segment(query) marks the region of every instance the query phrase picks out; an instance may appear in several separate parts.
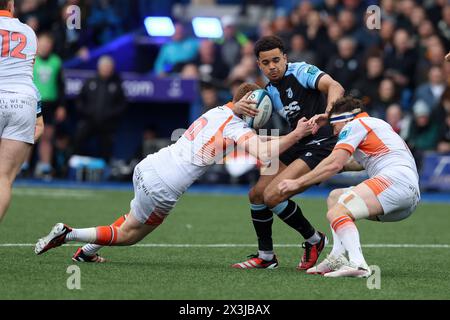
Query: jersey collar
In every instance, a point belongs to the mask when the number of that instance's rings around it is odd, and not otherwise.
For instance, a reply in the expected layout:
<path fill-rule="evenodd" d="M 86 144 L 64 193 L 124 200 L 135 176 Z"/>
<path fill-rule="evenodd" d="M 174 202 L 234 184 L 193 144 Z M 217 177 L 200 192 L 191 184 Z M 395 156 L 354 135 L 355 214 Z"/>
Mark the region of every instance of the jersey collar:
<path fill-rule="evenodd" d="M 234 104 L 233 102 L 229 102 L 224 106 L 232 110 L 233 112 Z"/>
<path fill-rule="evenodd" d="M 369 114 L 367 112 L 363 112 L 355 116 L 355 119 L 366 117 L 369 117 Z"/>
<path fill-rule="evenodd" d="M 13 18 L 13 15 L 11 14 L 12 13 L 6 10 L 0 10 L 0 17 L 4 17 Z"/>

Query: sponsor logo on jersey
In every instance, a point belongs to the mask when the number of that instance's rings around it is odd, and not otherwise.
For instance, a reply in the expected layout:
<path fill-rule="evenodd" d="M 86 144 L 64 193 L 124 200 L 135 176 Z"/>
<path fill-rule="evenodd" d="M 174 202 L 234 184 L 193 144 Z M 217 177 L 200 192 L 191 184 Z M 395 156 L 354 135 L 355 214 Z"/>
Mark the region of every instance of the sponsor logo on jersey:
<path fill-rule="evenodd" d="M 299 111 L 300 113 L 301 107 L 298 103 L 298 101 L 292 101 L 288 106 L 284 106 L 284 109 L 288 118 L 292 117 L 290 116 L 295 116 Z"/>
<path fill-rule="evenodd" d="M 319 71 L 319 70 L 316 66 L 312 66 L 312 65 L 307 69 L 306 73 L 313 75 L 317 74 Z"/>
<path fill-rule="evenodd" d="M 286 90 L 289 100 L 290 99 L 294 98 L 293 97 L 293 93 L 292 88 L 288 88 L 290 89 Z"/>
<path fill-rule="evenodd" d="M 338 140 L 339 141 L 346 139 L 349 135 L 351 131 L 351 128 L 346 128 L 344 131 L 343 129 L 339 135 Z"/>

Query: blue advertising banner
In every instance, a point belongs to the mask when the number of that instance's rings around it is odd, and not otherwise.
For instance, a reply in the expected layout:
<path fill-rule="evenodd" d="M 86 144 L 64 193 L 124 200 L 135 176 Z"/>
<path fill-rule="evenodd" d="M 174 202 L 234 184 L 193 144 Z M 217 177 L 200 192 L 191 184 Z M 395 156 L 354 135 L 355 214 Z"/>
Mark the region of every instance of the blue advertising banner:
<path fill-rule="evenodd" d="M 428 153 L 424 156 L 422 169 L 421 173 L 420 178 L 421 187 L 427 189 L 434 189 L 442 191 L 450 191 L 450 155 L 444 155 L 433 153 Z"/>
<path fill-rule="evenodd" d="M 196 100 L 198 94 L 197 81 L 193 80 L 183 80 L 179 78 L 160 78 L 152 76 L 124 72 L 120 74 L 122 79 L 122 84 L 125 94 L 130 102 L 150 102 L 154 101 L 163 102 L 177 102 L 190 103 Z M 76 98 L 81 90 L 83 85 L 86 80 L 96 76 L 96 72 L 89 70 L 69 70 L 64 71 L 66 86 L 66 94 L 68 98 Z"/>

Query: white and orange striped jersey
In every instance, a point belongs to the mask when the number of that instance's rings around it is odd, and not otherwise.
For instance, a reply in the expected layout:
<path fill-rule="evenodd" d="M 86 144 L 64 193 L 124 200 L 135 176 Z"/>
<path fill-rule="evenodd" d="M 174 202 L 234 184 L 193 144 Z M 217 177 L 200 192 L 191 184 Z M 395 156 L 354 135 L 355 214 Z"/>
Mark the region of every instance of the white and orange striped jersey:
<path fill-rule="evenodd" d="M 0 45 L 1 49 L 0 54 L 0 91 L 10 92 L 30 96 L 38 100 L 37 90 L 33 82 L 33 72 L 34 62 L 37 51 L 37 40 L 34 31 L 28 26 L 22 23 L 17 19 L 13 18 L 10 12 L 1 10 L 0 13 Z"/>
<path fill-rule="evenodd" d="M 236 145 L 250 138 L 256 134 L 247 124 L 244 120 L 235 115 L 232 109 L 232 104 L 228 104 L 210 110 L 197 119 L 177 142 L 161 150 L 157 153 L 149 156 L 141 162 L 145 168 L 145 162 L 149 163 L 168 186 L 177 193 L 182 193 L 212 165 L 216 163 L 222 163 L 224 157 L 233 150 Z"/>
<path fill-rule="evenodd" d="M 386 170 L 398 167 L 409 169 L 414 174 L 414 178 L 418 181 L 418 175 L 416 165 L 413 157 L 408 147 L 404 141 L 392 128 L 389 124 L 382 120 L 371 117 L 366 113 L 362 113 L 358 115 L 342 129 L 337 143 L 334 150 L 341 149 L 346 150 L 355 157 L 353 158 L 364 167 L 370 177 L 374 177 Z"/>

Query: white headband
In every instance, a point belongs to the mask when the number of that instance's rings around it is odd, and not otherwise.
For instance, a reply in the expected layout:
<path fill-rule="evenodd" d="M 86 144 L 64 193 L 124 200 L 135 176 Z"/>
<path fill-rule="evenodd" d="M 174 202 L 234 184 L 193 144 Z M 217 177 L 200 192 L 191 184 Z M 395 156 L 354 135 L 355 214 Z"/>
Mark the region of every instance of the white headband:
<path fill-rule="evenodd" d="M 351 120 L 355 118 L 357 114 L 361 113 L 361 109 L 357 108 L 359 109 L 355 109 L 350 112 L 347 112 L 339 114 L 335 114 L 331 116 L 329 120 L 330 124 L 332 124 L 342 122 L 349 120 Z"/>

